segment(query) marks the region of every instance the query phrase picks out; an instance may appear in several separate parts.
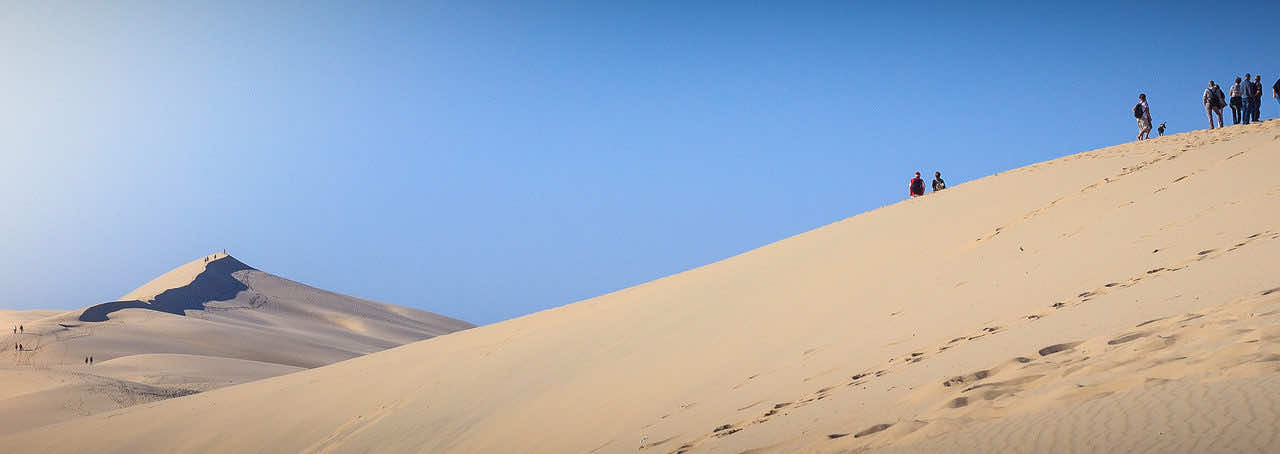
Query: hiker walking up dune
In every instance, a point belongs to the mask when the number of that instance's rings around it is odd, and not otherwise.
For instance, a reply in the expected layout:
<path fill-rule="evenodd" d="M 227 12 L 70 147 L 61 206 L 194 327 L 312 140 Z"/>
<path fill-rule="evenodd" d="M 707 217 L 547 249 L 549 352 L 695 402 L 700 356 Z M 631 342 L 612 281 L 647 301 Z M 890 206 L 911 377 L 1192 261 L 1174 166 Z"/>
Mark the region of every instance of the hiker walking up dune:
<path fill-rule="evenodd" d="M 1149 134 L 1152 128 L 1150 110 L 1145 93 L 1138 95 L 1139 101 L 1134 107 L 1134 114 L 1138 124 L 1139 132 L 1136 140 L 1144 140 L 1149 138 Z"/>
<path fill-rule="evenodd" d="M 923 181 L 920 176 L 920 172 L 916 171 L 914 177 L 910 180 L 909 185 L 910 197 L 916 197 L 924 195 L 924 186 Z"/>
<path fill-rule="evenodd" d="M 1215 82 L 1211 80 L 1203 94 L 1202 101 L 1205 107 L 1209 120 L 1210 129 L 1214 129 L 1214 124 L 1213 119 L 1215 112 L 1218 117 L 1218 127 L 1223 127 L 1222 109 L 1226 103 L 1222 92 Z"/>

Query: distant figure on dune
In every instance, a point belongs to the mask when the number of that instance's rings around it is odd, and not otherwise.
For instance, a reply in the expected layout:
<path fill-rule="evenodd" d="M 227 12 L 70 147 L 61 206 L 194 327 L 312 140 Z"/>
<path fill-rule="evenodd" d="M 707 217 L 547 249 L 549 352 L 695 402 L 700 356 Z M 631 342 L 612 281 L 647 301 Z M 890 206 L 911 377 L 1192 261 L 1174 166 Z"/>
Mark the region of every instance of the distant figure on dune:
<path fill-rule="evenodd" d="M 1166 128 L 1166 125 L 1163 121 L 1160 126 L 1157 128 L 1159 136 L 1163 136 L 1164 133 Z"/>
<path fill-rule="evenodd" d="M 933 191 L 937 192 L 946 188 L 945 182 L 941 176 L 939 172 L 936 171 L 934 180 L 932 182 Z"/>
<path fill-rule="evenodd" d="M 1243 105 L 1242 116 L 1242 123 L 1247 125 L 1251 123 L 1253 108 L 1253 102 L 1254 96 L 1253 89 L 1253 85 L 1250 81 L 1252 76 L 1250 73 L 1246 73 L 1241 86 L 1241 93 Z"/>
<path fill-rule="evenodd" d="M 1223 126 L 1222 108 L 1225 106 L 1225 96 L 1215 82 L 1211 80 L 1204 92 L 1202 98 L 1209 120 L 1210 129 L 1214 129 L 1214 124 L 1213 119 L 1215 112 L 1218 117 L 1218 128 Z"/>
<path fill-rule="evenodd" d="M 19 331 L 20 333 L 24 333 L 24 326 L 20 325 L 19 327 Z"/>
<path fill-rule="evenodd" d="M 1241 81 L 1241 77 L 1235 77 L 1235 83 L 1229 88 L 1230 103 L 1230 107 L 1232 111 L 1233 119 L 1233 125 L 1240 124 L 1241 120 L 1241 116 L 1243 109 Z"/>
<path fill-rule="evenodd" d="M 924 186 L 923 181 L 920 176 L 920 172 L 916 171 L 914 177 L 910 180 L 909 185 L 910 197 L 916 197 L 924 195 Z"/>
<path fill-rule="evenodd" d="M 86 366 L 89 362 L 89 361 L 88 357 L 84 357 L 83 361 Z"/>
<path fill-rule="evenodd" d="M 1256 122 L 1260 121 L 1260 109 L 1263 86 L 1261 82 L 1261 75 L 1256 75 L 1254 80 L 1253 87 L 1254 98 L 1252 114 L 1252 121 Z"/>
<path fill-rule="evenodd" d="M 89 359 L 89 364 L 93 366 L 94 360 L 93 356 L 90 356 Z"/>
<path fill-rule="evenodd" d="M 1273 98 L 1276 99 L 1279 104 L 1280 102 L 1280 76 L 1278 76 L 1276 81 L 1273 85 Z"/>
<path fill-rule="evenodd" d="M 1145 93 L 1138 95 L 1139 101 L 1134 107 L 1134 114 L 1138 124 L 1139 132 L 1136 140 L 1144 140 L 1149 138 L 1149 134 L 1152 128 L 1150 110 Z"/>

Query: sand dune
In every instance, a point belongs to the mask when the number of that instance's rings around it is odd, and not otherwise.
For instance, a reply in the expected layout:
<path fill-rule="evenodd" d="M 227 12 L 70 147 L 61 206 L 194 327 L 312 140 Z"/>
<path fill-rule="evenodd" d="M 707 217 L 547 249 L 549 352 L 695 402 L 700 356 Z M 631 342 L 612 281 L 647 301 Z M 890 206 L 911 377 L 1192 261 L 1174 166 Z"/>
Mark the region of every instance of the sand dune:
<path fill-rule="evenodd" d="M 101 412 L 303 370 L 470 327 L 467 323 L 422 311 L 327 292 L 258 271 L 222 253 L 183 265 L 125 295 L 122 299 L 72 311 L 4 311 L 0 319 L 9 322 L 0 336 L 8 347 L 0 356 L 0 410 L 0 433 L 7 433 Z M 8 326 L 21 323 L 24 331 L 15 334 Z M 83 361 L 93 355 L 92 367 Z"/>
<path fill-rule="evenodd" d="M 87 417 L 1 437 L 0 448 L 63 452 L 569 452 L 591 453 L 953 451 L 969 452 L 1266 451 L 1274 446 L 1280 311 L 1280 281 L 1271 268 L 1280 256 L 1280 184 L 1272 177 L 1280 167 L 1280 121 L 1184 134 L 1101 149 L 1017 169 L 859 215 L 720 262 L 590 300 L 309 370 Z"/>

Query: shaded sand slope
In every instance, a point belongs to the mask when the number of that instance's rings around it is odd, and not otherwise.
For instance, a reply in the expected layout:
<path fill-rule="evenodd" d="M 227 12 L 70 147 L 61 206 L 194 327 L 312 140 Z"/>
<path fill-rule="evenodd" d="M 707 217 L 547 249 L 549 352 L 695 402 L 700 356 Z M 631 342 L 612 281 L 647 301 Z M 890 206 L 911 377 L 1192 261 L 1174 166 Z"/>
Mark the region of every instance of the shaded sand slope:
<path fill-rule="evenodd" d="M 590 300 L 297 373 L 89 417 L 0 438 L 0 447 L 57 452 L 515 452 L 828 452 L 958 446 L 974 451 L 1050 447 L 1064 451 L 1118 450 L 1134 445 L 1120 434 L 1138 428 L 1184 427 L 1159 441 L 1163 452 L 1195 452 L 1209 445 L 1261 451 L 1269 437 L 1242 437 L 1218 446 L 1201 441 L 1280 423 L 1267 407 L 1274 393 L 1280 293 L 1268 293 L 1280 285 L 1271 265 L 1280 257 L 1280 179 L 1280 122 L 1257 125 L 1177 135 L 1083 153 L 1018 169 L 882 208 L 714 264 Z M 1175 406 L 1221 395 L 1225 400 L 1200 407 L 1218 413 L 1255 410 L 1249 417 L 1213 418 L 1214 425 L 1182 427 L 1175 420 L 1196 411 Z M 1033 428 L 1059 415 L 1087 433 L 1023 441 L 1009 428 Z M 1122 426 L 1090 422 L 1091 415 L 1103 410 Z"/>
<path fill-rule="evenodd" d="M 334 362 L 470 327 L 467 323 L 422 311 L 336 294 L 261 272 L 222 253 L 185 264 L 124 296 L 133 299 L 100 304 L 76 311 L 25 311 L 0 314 L 23 323 L 25 330 L 17 335 L 10 330 L 0 335 L 9 347 L 0 354 L 0 416 L 0 433 L 6 433 L 113 409 L 289 373 Z M 90 355 L 95 359 L 92 368 L 83 361 Z"/>

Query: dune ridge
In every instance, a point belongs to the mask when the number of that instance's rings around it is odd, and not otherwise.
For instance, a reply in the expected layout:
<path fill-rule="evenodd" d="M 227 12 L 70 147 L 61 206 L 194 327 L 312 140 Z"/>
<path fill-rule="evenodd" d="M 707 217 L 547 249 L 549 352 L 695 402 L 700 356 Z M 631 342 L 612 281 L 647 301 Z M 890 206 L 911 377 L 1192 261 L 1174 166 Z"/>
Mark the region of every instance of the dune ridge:
<path fill-rule="evenodd" d="M 375 302 L 321 290 L 259 271 L 226 254 L 216 254 L 184 264 L 125 295 L 133 300 L 108 302 L 70 311 L 6 311 L 0 315 L 23 325 L 23 333 L 0 333 L 7 345 L 21 347 L 0 352 L 0 386 L 9 391 L 0 395 L 0 433 L 8 433 L 129 406 L 177 397 L 311 368 L 470 327 L 468 323 L 414 309 Z"/>
<path fill-rule="evenodd" d="M 0 448 L 69 452 L 571 452 L 620 453 L 925 451 L 932 449 L 995 452 L 1005 450 L 1076 452 L 1158 449 L 1162 452 L 1200 452 L 1222 448 L 1268 451 L 1271 436 L 1256 433 L 1279 422 L 1271 406 L 1277 369 L 1274 321 L 1280 306 L 1280 284 L 1269 266 L 1280 256 L 1280 185 L 1271 177 L 1280 166 L 1280 121 L 1256 125 L 1180 134 L 1081 153 L 1016 169 L 871 211 L 716 263 L 581 302 L 300 372 L 87 417 L 0 437 Z M 1156 433 L 1125 439 L 1126 428 L 1153 429 Z M 1061 417 L 1062 428 L 1038 428 Z"/>

